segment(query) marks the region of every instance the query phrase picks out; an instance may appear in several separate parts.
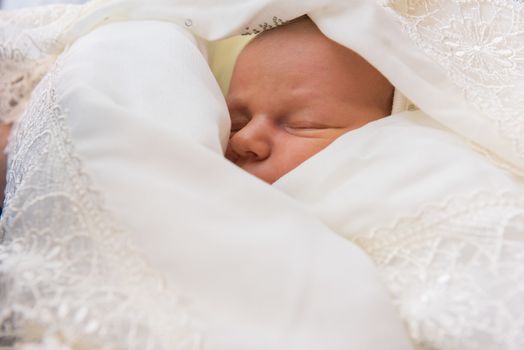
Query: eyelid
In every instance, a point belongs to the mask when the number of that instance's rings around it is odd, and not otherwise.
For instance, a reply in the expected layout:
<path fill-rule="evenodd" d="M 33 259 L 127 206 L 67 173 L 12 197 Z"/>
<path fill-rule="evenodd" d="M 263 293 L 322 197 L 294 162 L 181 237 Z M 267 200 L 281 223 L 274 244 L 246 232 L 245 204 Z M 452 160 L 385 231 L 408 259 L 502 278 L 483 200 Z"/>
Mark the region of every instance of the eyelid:
<path fill-rule="evenodd" d="M 297 121 L 287 121 L 281 124 L 283 127 L 287 129 L 287 128 L 297 130 L 319 130 L 326 129 L 330 128 L 330 126 L 323 124 L 306 120 L 299 120 Z"/>

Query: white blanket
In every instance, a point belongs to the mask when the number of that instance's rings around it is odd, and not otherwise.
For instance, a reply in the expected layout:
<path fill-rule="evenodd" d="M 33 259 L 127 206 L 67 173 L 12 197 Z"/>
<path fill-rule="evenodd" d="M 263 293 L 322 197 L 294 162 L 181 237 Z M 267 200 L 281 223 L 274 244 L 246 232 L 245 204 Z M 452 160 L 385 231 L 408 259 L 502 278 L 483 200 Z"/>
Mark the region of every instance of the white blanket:
<path fill-rule="evenodd" d="M 473 150 L 465 141 L 434 122 L 420 111 L 397 114 L 372 123 L 344 135 L 327 148 L 278 181 L 273 185 L 303 203 L 304 207 L 334 231 L 360 245 L 375 261 L 417 345 L 423 349 L 521 349 L 524 339 L 522 313 L 511 311 L 524 309 L 524 182 L 503 169 L 492 164 L 482 155 Z"/>
<path fill-rule="evenodd" d="M 199 347 L 212 350 L 279 349 L 410 349 L 408 338 L 370 260 L 358 247 L 336 235 L 283 194 L 231 165 L 222 154 L 230 125 L 224 100 L 193 35 L 173 23 L 158 21 L 125 21 L 105 25 L 76 40 L 63 54 L 38 87 L 10 142 L 8 186 L 2 225 L 5 235 L 1 251 L 3 284 L 1 320 L 5 335 L 21 348 L 193 349 Z"/>
<path fill-rule="evenodd" d="M 44 348 L 194 348 L 199 334 L 206 349 L 407 349 L 410 345 L 368 258 L 353 244 L 335 235 L 333 229 L 357 242 L 377 261 L 417 344 L 424 349 L 522 349 L 522 318 L 512 311 L 521 309 L 522 215 L 519 181 L 475 154 L 453 135 L 400 118 L 388 119 L 349 135 L 281 181 L 280 188 L 311 205 L 305 208 L 224 161 L 220 152 L 228 133 L 224 103 L 192 35 L 210 40 L 241 33 L 255 33 L 308 12 L 325 34 L 358 52 L 373 64 L 423 110 L 516 174 L 524 169 L 522 140 L 523 7 L 519 2 L 410 0 L 406 1 L 333 0 L 283 1 L 95 0 L 85 6 L 58 7 L 17 13 L 0 13 L 2 46 L 0 86 L 7 98 L 0 101 L 0 117 L 12 118 L 28 98 L 41 73 L 61 54 L 58 62 L 36 90 L 10 144 L 10 169 L 2 227 L 2 297 L 1 331 L 28 346 Z M 159 33 L 193 49 L 178 62 L 186 62 L 189 72 L 167 61 L 175 46 L 154 44 Z M 132 22 L 144 30 L 105 32 L 110 27 L 124 29 Z M 316 171 L 318 159 L 341 168 Z M 412 135 L 421 149 L 433 150 L 419 154 L 409 141 Z M 400 139 L 381 131 L 390 128 L 407 137 Z M 136 42 L 118 39 L 126 32 L 136 35 Z M 391 182 L 368 181 L 376 177 L 391 177 Z M 384 142 L 370 142 L 372 136 L 384 137 Z M 349 165 L 359 159 L 358 173 Z M 309 166 L 319 177 L 310 178 Z"/>

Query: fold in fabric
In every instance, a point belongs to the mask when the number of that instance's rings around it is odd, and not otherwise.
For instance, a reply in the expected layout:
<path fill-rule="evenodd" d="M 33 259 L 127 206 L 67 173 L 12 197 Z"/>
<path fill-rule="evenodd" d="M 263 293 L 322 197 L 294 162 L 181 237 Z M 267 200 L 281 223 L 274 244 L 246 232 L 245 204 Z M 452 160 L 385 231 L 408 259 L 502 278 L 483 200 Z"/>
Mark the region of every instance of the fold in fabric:
<path fill-rule="evenodd" d="M 524 168 L 524 147 L 521 143 L 522 127 L 522 83 L 524 75 L 524 56 L 522 19 L 524 6 L 519 2 L 473 1 L 457 3 L 451 0 L 437 3 L 431 0 L 383 1 L 356 1 L 328 0 L 288 1 L 264 0 L 215 2 L 208 0 L 191 1 L 187 0 L 151 0 L 146 3 L 136 0 L 94 0 L 83 6 L 69 6 L 67 12 L 57 7 L 52 11 L 27 12 L 0 15 L 3 35 L 9 38 L 8 52 L 17 49 L 26 57 L 35 44 L 24 39 L 23 35 L 12 41 L 12 31 L 29 34 L 39 44 L 36 51 L 42 51 L 39 60 L 31 59 L 28 65 L 15 65 L 17 70 L 28 72 L 50 59 L 54 59 L 66 47 L 83 35 L 103 24 L 123 20 L 159 20 L 172 22 L 186 28 L 202 39 L 215 40 L 239 34 L 257 33 L 307 13 L 328 37 L 356 51 L 383 73 L 398 89 L 431 117 L 473 142 L 521 175 Z M 19 21 L 9 20 L 12 16 L 23 18 Z M 0 67 L 4 75 L 10 70 Z M 39 23 L 35 28 L 35 18 Z M 35 86 L 30 84 L 29 91 Z"/>
<path fill-rule="evenodd" d="M 398 114 L 374 122 L 345 134 L 324 150 L 276 182 L 275 186 L 303 204 L 304 208 L 334 231 L 361 246 L 375 262 L 409 330 L 417 349 L 452 349 L 517 350 L 522 347 L 524 336 L 521 331 L 524 317 L 510 311 L 524 308 L 524 299 L 520 297 L 524 291 L 524 238 L 521 231 L 524 226 L 524 181 L 486 160 L 484 155 L 471 149 L 468 143 L 417 110 Z"/>
<path fill-rule="evenodd" d="M 240 170 L 223 158 L 221 132 L 229 128 L 225 101 L 195 39 L 177 25 L 163 21 L 121 21 L 99 27 L 71 44 L 39 86 L 10 143 L 10 160 L 6 206 L 2 222 L 4 238 L 2 273 L 9 292 L 2 296 L 2 304 L 13 306 L 2 310 L 2 322 L 7 325 L 16 314 L 15 328 L 6 327 L 22 346 L 84 348 L 125 348 L 242 350 L 249 349 L 410 349 L 409 339 L 371 261 L 358 247 L 332 232 L 283 194 Z M 28 299 L 33 289 L 40 292 Z"/>

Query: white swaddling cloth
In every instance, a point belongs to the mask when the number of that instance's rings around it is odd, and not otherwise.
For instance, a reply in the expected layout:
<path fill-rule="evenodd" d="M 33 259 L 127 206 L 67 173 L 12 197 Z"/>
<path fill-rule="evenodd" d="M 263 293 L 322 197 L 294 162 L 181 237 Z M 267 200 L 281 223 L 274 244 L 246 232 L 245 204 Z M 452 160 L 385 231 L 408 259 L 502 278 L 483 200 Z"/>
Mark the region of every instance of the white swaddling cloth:
<path fill-rule="evenodd" d="M 524 166 L 522 141 L 522 91 L 521 87 L 523 47 L 523 5 L 519 2 L 481 1 L 469 1 L 465 2 L 422 0 L 407 1 L 331 0 L 292 1 L 264 0 L 255 1 L 233 0 L 227 2 L 183 0 L 149 0 L 145 2 L 136 0 L 105 0 L 93 1 L 86 6 L 57 8 L 27 12 L 19 15 L 0 13 L 0 33 L 3 40 L 3 59 L 0 66 L 0 85 L 4 92 L 10 93 L 17 103 L 28 97 L 37 79 L 35 67 L 44 67 L 66 48 L 101 25 L 116 21 L 159 20 L 178 24 L 205 39 L 216 39 L 246 32 L 255 32 L 301 15 L 308 13 L 326 35 L 344 45 L 350 47 L 372 63 L 404 93 L 431 116 L 471 141 L 481 145 L 483 149 L 500 157 L 499 161 L 518 173 Z M 513 247 L 519 247 L 522 234 L 520 200 L 514 198 L 518 193 L 494 194 L 493 189 L 502 184 L 504 188 L 514 189 L 511 178 L 492 167 L 482 166 L 475 159 L 473 169 L 487 171 L 489 180 L 466 171 L 471 177 L 458 176 L 461 182 L 455 182 L 454 171 L 443 171 L 453 177 L 450 182 L 440 182 L 436 176 L 430 183 L 443 189 L 453 184 L 456 191 L 460 184 L 466 184 L 465 189 L 473 189 L 476 184 L 493 192 L 453 197 L 447 200 L 434 190 L 427 199 L 435 199 L 438 204 L 423 211 L 418 205 L 425 207 L 424 200 L 417 197 L 413 205 L 399 200 L 413 198 L 401 193 L 397 188 L 385 186 L 383 190 L 393 190 L 395 194 L 371 192 L 382 205 L 379 211 L 373 209 L 371 213 L 380 215 L 381 222 L 373 215 L 375 226 L 387 225 L 384 229 L 372 230 L 371 239 L 361 235 L 359 241 L 370 253 L 385 272 L 389 285 L 396 297 L 405 319 L 409 324 L 412 336 L 423 349 L 442 345 L 442 349 L 485 349 L 522 348 L 521 330 L 523 321 L 512 311 L 519 310 L 521 299 L 512 276 L 520 277 L 522 264 L 518 255 L 513 255 Z M 114 255 L 116 260 L 134 261 L 134 264 L 117 264 L 97 263 L 98 271 L 107 272 L 109 277 L 102 273 L 102 280 L 85 280 L 86 286 L 102 285 L 109 280 L 123 292 L 117 295 L 123 299 L 109 299 L 112 303 L 102 304 L 102 310 L 114 309 L 106 305 L 131 305 L 127 312 L 120 313 L 123 328 L 115 327 L 111 341 L 129 341 L 120 334 L 142 335 L 147 333 L 148 324 L 158 326 L 158 333 L 141 339 L 151 339 L 168 345 L 180 343 L 178 323 L 173 323 L 175 329 L 164 329 L 160 326 L 168 324 L 161 315 L 169 319 L 183 309 L 166 301 L 163 285 L 158 279 L 149 277 L 150 269 L 142 270 L 141 259 L 128 259 L 132 256 L 119 239 L 107 239 L 107 233 L 114 231 L 97 209 L 101 199 L 93 195 L 92 187 L 101 186 L 104 175 L 114 182 L 106 182 L 102 192 L 119 190 L 123 198 L 128 198 L 139 192 L 131 191 L 132 187 L 124 185 L 136 180 L 135 174 L 124 167 L 112 174 L 97 174 L 98 180 L 92 185 L 90 176 L 86 176 L 85 169 L 78 170 L 78 154 L 64 153 L 68 148 L 69 133 L 64 134 L 61 110 L 47 107 L 58 107 L 50 85 L 44 85 L 34 99 L 41 99 L 41 104 L 33 103 L 32 112 L 39 113 L 45 111 L 43 119 L 31 120 L 19 129 L 22 136 L 35 137 L 35 134 L 24 134 L 24 130 L 41 131 L 34 143 L 27 137 L 20 145 L 20 155 L 16 146 L 12 146 L 13 157 L 10 183 L 13 187 L 11 209 L 6 211 L 4 225 L 18 225 L 11 233 L 39 232 L 36 228 L 42 228 L 42 233 L 52 225 L 57 228 L 53 234 L 41 237 L 61 237 L 60 233 L 75 234 L 74 230 L 66 231 L 66 227 L 82 228 L 77 232 L 84 233 L 87 226 L 89 234 L 100 234 L 103 239 L 97 236 L 98 242 L 108 242 L 102 255 L 106 259 Z M 470 265 L 464 264 L 465 269 L 456 275 L 464 278 L 454 278 L 445 273 L 429 274 L 425 271 L 440 271 L 441 260 L 432 260 L 433 252 L 445 252 L 439 256 L 446 258 L 447 250 L 434 250 L 434 246 L 402 249 L 413 242 L 433 243 L 438 247 L 446 232 L 464 231 L 471 223 L 477 225 L 473 230 L 472 248 L 463 242 L 452 246 L 453 257 L 460 257 L 480 266 L 493 276 L 497 275 L 487 295 L 494 296 L 483 300 L 489 309 L 473 307 L 481 305 L 478 301 L 480 297 L 470 290 L 476 287 L 475 282 L 484 280 L 485 275 L 472 275 Z M 91 335 L 103 320 L 89 318 L 89 312 L 78 302 L 51 310 L 66 321 L 51 324 L 50 334 L 60 333 L 65 342 L 83 341 L 103 342 L 109 339 Z M 31 240 L 36 236 L 28 236 L 22 249 L 15 251 L 14 258 L 26 252 L 46 259 L 31 259 L 38 267 L 40 261 L 55 262 L 66 256 L 67 266 L 74 267 L 72 277 L 85 276 L 84 261 L 99 261 L 100 257 L 95 254 L 96 260 L 84 259 L 82 255 L 67 254 L 59 238 L 57 245 L 48 244 L 46 239 Z M 368 322 L 354 323 L 354 335 L 345 333 L 347 329 L 333 328 L 341 337 L 338 344 L 333 336 L 333 345 L 354 341 L 363 344 L 389 325 L 388 317 L 370 327 L 371 318 L 363 317 Z M 202 165 L 203 173 L 209 176 L 210 170 L 217 163 L 209 148 L 193 147 L 187 139 L 176 143 L 184 148 L 186 153 L 176 152 L 176 157 L 194 165 Z M 331 221 L 335 216 L 343 212 L 344 208 L 330 216 L 324 217 L 325 211 L 318 215 L 333 227 L 344 226 L 342 232 L 351 232 L 345 229 L 365 229 L 370 222 L 364 217 L 355 215 L 355 227 L 346 216 L 335 222 Z M 302 228 L 305 232 L 315 231 L 318 222 L 293 211 L 298 209 L 287 201 L 293 209 L 287 208 L 280 213 L 287 217 L 284 221 L 293 226 L 294 221 L 304 220 Z M 250 184 L 237 193 L 245 202 L 247 197 L 263 198 L 268 188 L 249 178 Z M 401 333 L 395 330 L 397 325 L 390 328 L 394 334 L 391 338 L 377 344 L 371 343 L 354 347 L 376 349 L 385 346 L 390 350 L 394 344 L 405 349 Z M 347 300 L 341 297 L 344 290 L 353 291 L 350 281 L 333 278 L 338 283 L 341 300 L 356 305 L 347 305 L 349 310 L 354 307 L 365 315 L 370 304 L 364 303 L 359 307 L 359 299 Z M 127 290 L 132 284 L 113 276 L 144 276 L 153 283 L 140 284 L 143 289 Z M 236 271 L 249 282 L 260 283 L 264 288 L 256 291 L 255 295 L 264 294 L 273 285 L 263 283 L 247 273 L 256 270 L 243 271 L 241 267 L 234 266 Z M 232 170 L 224 170 L 227 176 L 217 171 L 218 179 L 226 178 L 225 183 L 244 184 L 245 177 Z M 143 332 L 126 332 L 130 314 L 136 315 L 138 311 L 146 330 L 139 327 Z M 168 245 L 161 245 L 164 240 L 151 240 L 150 244 L 155 241 L 163 254 L 156 256 L 158 265 L 164 261 L 166 267 L 170 258 Z M 209 189 L 223 194 L 224 182 L 209 183 L 196 176 L 194 180 L 204 185 L 199 190 Z M 69 296 L 69 300 L 75 300 L 76 292 L 82 293 L 84 284 L 76 285 L 70 283 L 62 295 Z M 83 246 L 88 257 L 92 255 L 90 240 L 71 240 L 76 251 Z M 235 340 L 245 348 L 250 341 L 256 341 L 256 337 L 248 337 L 254 333 L 245 332 L 247 339 L 229 338 L 220 344 L 230 344 Z M 146 192 L 143 205 L 153 212 L 159 207 L 155 197 Z M 157 164 L 158 159 L 174 159 L 163 150 L 150 158 L 139 157 L 143 160 Z M 129 221 L 121 220 L 130 225 L 139 225 L 142 211 L 131 211 Z M 498 310 L 494 319 L 501 320 L 500 315 L 508 315 L 507 320 L 494 325 L 484 312 Z M 270 204 L 258 203 L 257 209 L 278 211 L 281 207 L 271 199 Z M 0 105 L 0 114 L 9 118 L 13 108 L 4 99 Z M 472 153 L 461 146 L 456 146 L 446 146 L 447 151 L 461 150 L 463 159 L 469 159 Z M 485 247 L 478 244 L 482 237 L 478 232 L 499 236 L 498 244 L 491 238 L 485 240 Z M 276 259 L 272 270 L 283 280 L 286 275 Z M 140 154 L 136 147 L 131 153 L 123 152 L 127 160 L 135 161 Z M 280 242 L 287 249 L 277 250 L 284 261 L 284 250 L 295 250 L 292 239 L 289 243 Z M 354 270 L 331 265 L 334 274 L 338 272 L 344 275 Z M 70 204 L 70 198 L 76 199 L 81 195 L 80 206 L 60 205 L 62 200 Z M 205 156 L 206 162 L 197 163 L 188 150 Z M 246 293 L 242 293 L 240 298 L 224 295 L 233 303 L 244 300 Z M 255 250 L 245 250 L 244 258 L 259 257 L 264 254 L 250 254 Z M 52 196 L 38 197 L 39 191 L 55 190 Z M 407 243 L 394 237 L 405 237 L 396 232 L 405 233 L 413 240 Z M 395 226 L 387 226 L 398 212 L 401 218 Z M 27 308 L 28 315 L 49 317 L 46 313 L 30 312 L 33 308 Z M 62 159 L 47 156 L 56 151 L 68 156 Z M 406 185 L 407 181 L 401 172 L 396 178 L 399 184 Z M 448 309 L 448 302 L 454 305 L 451 315 L 438 313 Z M 118 273 L 113 272 L 106 266 L 120 266 L 123 270 Z M 41 264 L 43 272 L 48 267 L 65 266 L 61 264 Z M 18 215 L 16 211 L 22 212 L 28 208 L 32 210 L 29 216 Z M 312 320 L 310 326 L 301 329 L 317 329 L 317 320 Z M 161 206 L 162 218 L 170 214 L 166 206 Z M 134 132 L 139 135 L 148 128 L 139 128 L 134 125 Z M 93 123 L 93 130 L 103 129 L 103 123 Z M 383 309 L 374 315 L 387 311 L 389 306 L 375 303 Z M 326 348 L 313 341 L 308 344 L 314 348 Z M 430 252 L 430 257 L 418 259 L 423 251 Z M 250 303 L 258 308 L 260 299 L 253 298 Z M 476 22 L 481 25 L 483 35 L 478 36 Z M 334 310 L 338 299 L 333 297 L 332 301 L 330 310 Z M 283 198 L 272 191 L 270 195 L 279 201 Z M 15 264 L 8 267 L 24 269 L 28 266 Z M 384 246 L 399 247 L 390 254 L 391 250 L 385 250 Z M 36 162 L 39 166 L 27 167 L 27 161 Z M 456 322 L 458 318 L 476 321 L 462 323 Z M 490 216 L 477 214 L 483 207 Z M 41 185 L 43 180 L 47 181 L 44 186 L 33 186 L 32 180 Z M 272 305 L 276 308 L 267 308 L 267 314 L 273 312 L 279 305 Z M 419 175 L 428 175 L 424 169 L 418 168 Z M 223 203 L 213 203 L 218 209 L 222 210 Z M 188 254 L 189 258 L 198 258 L 201 254 Z M 233 333 L 216 331 L 218 335 L 230 335 Z M 114 313 L 97 313 L 112 318 Z M 204 226 L 205 220 L 195 220 L 197 224 Z M 417 241 L 419 232 L 428 232 Z M 260 222 L 265 225 L 270 225 L 265 217 Z M 505 290 L 510 294 L 500 295 L 496 292 Z M 349 184 L 354 184 L 354 178 L 346 178 Z M 191 191 L 180 191 L 191 198 Z M 100 117 L 99 110 L 89 115 Z M 381 176 L 386 177 L 395 173 L 388 174 L 381 171 Z M 195 174 L 186 174 L 185 179 L 192 178 Z M 45 279 L 49 274 L 42 273 L 38 275 Z M 133 299 L 127 299 L 129 295 L 141 296 Z M 423 160 L 431 160 L 425 152 Z M 19 89 L 15 85 L 20 82 L 24 85 Z M 102 158 L 96 161 L 103 160 L 106 154 L 98 153 Z M 256 327 L 257 322 L 253 322 L 253 329 L 264 329 Z M 333 191 L 325 193 L 328 200 Z M 85 152 L 81 157 L 94 156 Z M 469 161 L 456 168 L 461 170 Z M 209 266 L 209 261 L 203 261 L 203 266 Z M 372 191 L 368 185 L 361 189 Z M 297 339 L 311 339 L 297 335 Z M 436 267 L 427 264 L 436 261 Z M 414 151 L 410 146 L 405 153 Z M 342 180 L 332 184 L 345 184 Z M 410 194 L 423 194 L 417 190 Z M 134 300 L 126 304 L 121 300 Z M 146 141 L 157 140 L 152 136 Z M 466 285 L 457 284 L 461 279 Z M 421 214 L 413 215 L 413 209 Z M 473 334 L 481 334 L 475 340 Z M 508 247 L 505 242 L 515 243 Z M 115 211 L 124 208 L 115 206 Z M 502 221 L 505 225 L 493 224 Z M 273 249 L 264 249 L 265 254 Z M 422 317 L 427 312 L 431 317 Z M 388 237 L 393 237 L 393 243 L 389 241 Z M 418 159 L 410 158 L 415 164 Z M 468 333 L 473 327 L 476 332 Z M 118 203 L 115 196 L 112 203 Z M 375 207 L 368 202 L 368 208 Z M 264 339 L 278 339 L 269 336 Z M 30 338 L 36 342 L 42 339 Z M 68 214 L 60 217 L 57 213 Z M 447 157 L 455 153 L 449 151 Z M 431 303 L 437 299 L 441 303 Z M 140 347 L 143 343 L 133 343 Z M 22 247 L 13 244 L 9 247 Z M 369 284 L 376 287 L 375 281 Z M 310 227 L 311 220 L 316 222 Z M 200 281 L 188 281 L 196 284 Z M 53 123 L 45 124 L 50 119 Z M 211 292 L 206 297 L 213 297 Z M 67 222 L 64 217 L 72 219 Z M 70 320 L 81 320 L 76 323 Z M 218 278 L 215 286 L 219 286 Z M 485 289 L 483 284 L 479 290 Z M 58 346 L 48 346 L 54 349 Z M 450 218 L 457 218 L 456 222 Z"/>
<path fill-rule="evenodd" d="M 336 232 L 361 246 L 376 262 L 419 349 L 460 349 L 519 350 L 524 343 L 524 318 L 520 312 L 512 312 L 524 309 L 524 235 L 524 181 L 492 164 L 482 155 L 472 150 L 466 142 L 432 121 L 420 111 L 397 114 L 374 122 L 344 135 L 327 148 L 273 184 L 302 203 L 315 216 Z"/>
<path fill-rule="evenodd" d="M 1 223 L 4 234 L 0 269 L 7 292 L 1 295 L 3 332 L 20 348 L 35 349 L 208 349 L 212 350 L 321 349 L 331 350 L 360 349 L 409 350 L 409 340 L 369 258 L 355 245 L 339 237 L 281 193 L 238 169 L 221 155 L 230 125 L 224 100 L 193 35 L 175 24 L 159 21 L 123 21 L 102 26 L 77 40 L 65 51 L 37 89 L 10 142 L 10 159 L 5 211 Z"/>

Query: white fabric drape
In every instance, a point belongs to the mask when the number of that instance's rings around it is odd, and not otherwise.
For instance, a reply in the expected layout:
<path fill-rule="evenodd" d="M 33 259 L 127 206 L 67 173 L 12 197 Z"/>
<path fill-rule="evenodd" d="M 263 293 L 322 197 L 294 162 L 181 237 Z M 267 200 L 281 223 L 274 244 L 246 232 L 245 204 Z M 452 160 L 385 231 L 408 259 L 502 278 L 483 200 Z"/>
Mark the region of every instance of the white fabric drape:
<path fill-rule="evenodd" d="M 519 176 L 524 168 L 522 82 L 524 62 L 522 4 L 516 1 L 477 0 L 464 2 L 423 0 L 355 1 L 329 0 L 289 1 L 263 0 L 218 2 L 207 0 L 96 0 L 84 5 L 0 13 L 0 94 L 0 114 L 4 120 L 16 120 L 36 84 L 60 54 L 106 23 L 136 21 L 165 21 L 185 29 L 207 41 L 243 33 L 255 33 L 307 13 L 327 36 L 358 52 L 386 76 L 430 118 L 457 135 L 464 161 L 454 171 L 445 172 L 450 152 L 419 169 L 412 149 L 406 148 L 412 168 L 399 166 L 392 176 L 403 189 L 385 187 L 385 193 L 363 193 L 352 206 L 319 206 L 307 209 L 327 225 L 359 243 L 378 263 L 418 346 L 424 348 L 461 349 L 522 349 L 521 318 L 499 318 L 522 305 L 518 294 L 497 294 L 496 290 L 512 290 L 521 274 L 522 202 L 518 180 L 488 162 Z M 158 138 L 158 148 L 150 158 L 144 157 L 140 145 L 151 142 L 142 138 L 138 124 L 128 130 L 138 142 L 123 153 L 132 160 L 147 159 L 157 165 L 176 160 L 192 165 L 192 171 L 164 166 L 156 168 L 177 184 L 179 198 L 157 188 L 143 189 L 139 177 L 122 167 L 113 176 L 101 177 L 97 161 L 80 132 L 91 130 L 85 123 L 99 127 L 108 121 L 81 117 L 97 104 L 76 114 L 70 136 L 62 127 L 64 95 L 53 96 L 56 82 L 49 78 L 32 100 L 29 115 L 48 115 L 21 125 L 12 147 L 11 202 L 5 214 L 6 235 L 34 238 L 26 232 L 36 219 L 23 220 L 17 213 L 36 197 L 39 179 L 55 179 L 56 174 L 72 174 L 51 183 L 76 190 L 72 198 L 82 198 L 80 208 L 90 208 L 88 219 L 78 221 L 91 232 L 113 232 L 114 219 L 150 257 L 154 269 L 177 277 L 179 284 L 173 289 L 200 301 L 194 312 L 206 323 L 211 348 L 291 347 L 331 348 L 402 348 L 409 347 L 369 263 L 355 246 L 337 237 L 291 201 L 224 162 L 219 153 L 185 139 Z M 166 296 L 161 287 L 153 300 L 142 291 L 130 295 L 141 295 L 135 309 L 144 313 L 146 331 L 157 315 L 183 312 L 178 304 L 162 310 Z M 143 241 L 143 234 L 152 223 L 139 217 L 141 212 L 153 213 L 169 223 L 171 215 L 199 234 L 170 237 L 177 243 L 167 244 L 163 220 L 153 223 L 159 227 Z M 428 312 L 427 323 L 420 321 L 427 309 L 413 309 L 429 304 L 425 300 L 437 300 L 435 310 L 443 310 L 452 302 L 454 315 L 470 320 L 503 320 L 491 323 L 453 323 L 448 315 Z M 448 175 L 428 182 L 431 194 L 419 190 L 417 200 L 412 200 L 408 178 L 418 173 L 425 180 L 428 170 L 440 164 L 434 173 Z M 82 197 L 94 187 L 106 197 L 113 216 L 108 223 L 91 210 L 98 197 Z M 302 301 L 303 313 L 295 324 L 289 317 L 297 295 L 275 289 L 286 281 L 295 281 L 286 291 L 311 291 Z M 56 196 L 56 190 L 48 206 L 37 207 L 44 227 L 64 210 Z M 62 163 L 45 152 L 28 152 L 32 150 L 68 150 L 59 143 L 71 136 L 76 144 Z M 433 248 L 448 241 L 457 259 L 428 260 L 421 252 L 449 252 Z M 79 331 L 73 322 L 59 323 L 57 329 L 75 339 Z M 207 272 L 211 260 L 217 266 L 216 279 L 194 280 L 194 276 Z M 184 211 L 165 212 L 167 198 L 177 198 Z M 446 276 L 443 267 L 466 262 L 455 276 Z M 164 338 L 153 332 L 150 338 L 168 344 L 182 344 L 179 338 Z M 152 270 L 126 269 L 109 275 L 147 274 Z M 305 203 L 291 180 L 282 188 Z M 335 219 L 348 208 L 366 208 L 370 210 L 351 212 L 351 218 Z M 428 293 L 420 305 L 404 294 L 411 291 L 416 295 Z M 370 203 L 380 195 L 390 198 L 375 210 Z M 114 340 L 130 325 L 124 314 Z M 112 243 L 101 254 L 106 260 L 119 244 Z M 504 310 L 499 313 L 464 305 L 483 305 Z M 467 143 L 474 145 L 486 158 L 471 155 Z M 125 221 L 124 209 L 128 208 L 138 216 Z M 466 289 L 489 290 L 488 294 L 462 293 Z M 232 195 L 223 185 L 243 185 Z M 209 192 L 229 201 L 210 202 Z M 114 288 L 128 286 L 124 280 L 114 279 Z M 354 184 L 350 166 L 344 183 Z M 494 286 L 476 285 L 475 281 L 494 281 Z M 470 236 L 474 236 L 473 249 L 463 243 Z M 262 296 L 280 303 L 260 304 Z M 242 227 L 255 227 L 248 239 Z M 199 220 L 197 207 L 210 214 Z M 240 227 L 223 230 L 234 219 Z M 23 136 L 40 140 L 45 146 L 25 140 Z M 187 183 L 196 185 L 195 192 L 184 190 Z M 231 240 L 211 234 L 225 231 Z M 453 187 L 449 196 L 436 190 Z M 90 341 L 111 341 L 103 337 L 90 337 Z M 472 169 L 490 175 L 474 177 Z M 235 310 L 227 323 L 225 310 Z M 413 231 L 407 240 L 394 238 Z M 387 341 L 372 339 L 380 332 Z M 78 157 L 86 162 L 78 171 Z M 123 261 L 134 255 L 125 250 Z M 437 265 L 417 269 L 430 261 Z M 29 167 L 28 157 L 39 166 Z M 51 249 L 45 253 L 54 256 L 59 252 Z M 365 224 L 375 218 L 374 228 Z M 54 225 L 66 227 L 59 219 Z M 363 237 L 352 236 L 366 230 Z M 202 242 L 208 243 L 203 255 Z M 151 191 L 165 199 L 161 202 Z M 81 320 L 86 314 L 77 310 Z M 242 324 L 244 332 L 235 332 Z M 96 110 L 89 115 L 100 117 Z M 57 168 L 46 166 L 53 161 Z"/>
<path fill-rule="evenodd" d="M 377 264 L 417 347 L 421 349 L 447 349 L 518 350 L 524 343 L 522 313 L 510 311 L 524 309 L 524 231 L 524 182 L 519 178 L 489 162 L 484 156 L 474 150 L 463 140 L 419 111 L 400 113 L 372 123 L 344 135 L 327 148 L 278 181 L 275 186 L 301 202 L 305 208 L 334 231 L 359 244 Z"/>
<path fill-rule="evenodd" d="M 39 6 L 53 4 L 67 3 L 72 4 L 79 4 L 87 2 L 87 0 L 4 0 L 0 2 L 0 8 L 6 10 L 10 10 L 25 7 Z"/>
<path fill-rule="evenodd" d="M 407 349 L 411 346 L 398 316 L 368 257 L 356 246 L 335 234 L 276 190 L 241 171 L 223 158 L 222 153 L 229 128 L 226 105 L 195 38 L 177 25 L 165 21 L 138 20 L 109 23 L 86 33 L 70 44 L 37 88 L 10 141 L 8 187 L 2 225 L 4 233 L 2 251 L 3 296 L 2 331 L 22 348 L 195 349 L 345 349 L 350 348 Z"/>
<path fill-rule="evenodd" d="M 27 42 L 27 36 L 36 37 L 38 42 L 48 44 L 45 49 L 38 48 L 42 56 L 54 56 L 77 38 L 101 24 L 120 20 L 151 19 L 171 21 L 187 28 L 204 39 L 213 40 L 236 34 L 257 32 L 301 15 L 307 13 L 328 36 L 356 51 L 378 68 L 410 99 L 435 119 L 464 136 L 520 174 L 524 166 L 524 149 L 521 145 L 522 87 L 524 53 L 522 28 L 523 4 L 517 1 L 502 2 L 493 0 L 483 0 L 463 2 L 422 0 L 383 1 L 375 2 L 362 0 L 349 2 L 338 0 L 286 1 L 262 0 L 242 1 L 230 0 L 226 2 L 177 0 L 152 0 L 147 2 L 135 0 L 95 0 L 83 6 L 65 11 L 49 11 L 20 14 L 21 19 L 14 22 L 4 13 L 0 21 L 11 22 L 9 31 L 4 24 L 2 31 L 9 36 L 14 24 L 20 27 L 13 29 L 26 34 L 8 40 L 7 52 L 17 49 L 25 54 L 34 44 Z M 7 106 L 0 113 L 5 116 Z"/>

